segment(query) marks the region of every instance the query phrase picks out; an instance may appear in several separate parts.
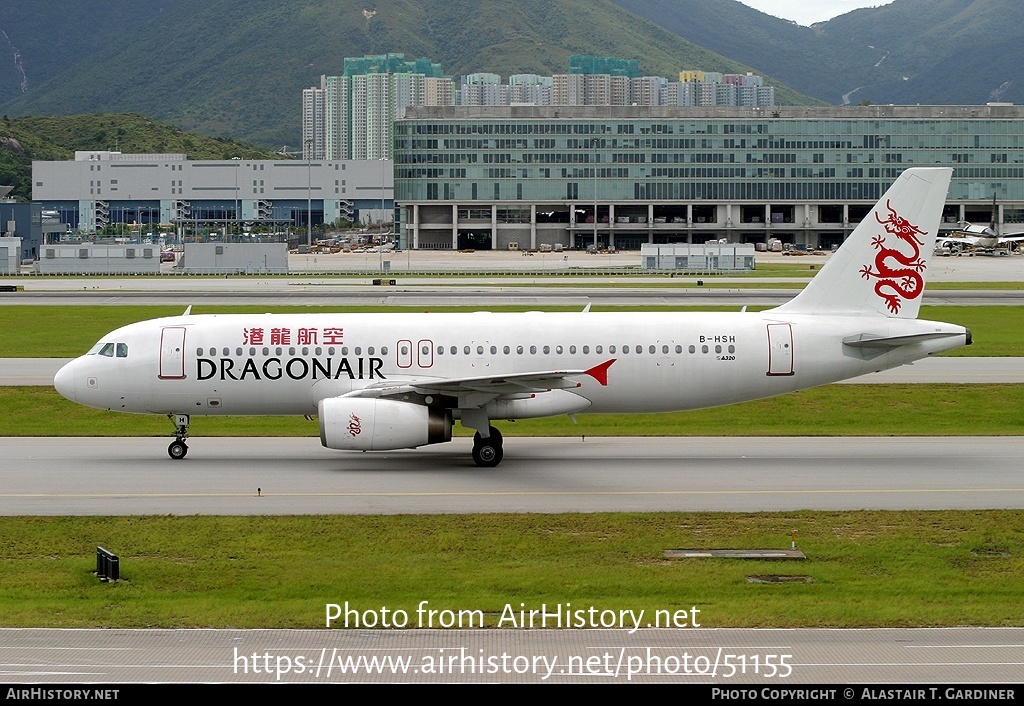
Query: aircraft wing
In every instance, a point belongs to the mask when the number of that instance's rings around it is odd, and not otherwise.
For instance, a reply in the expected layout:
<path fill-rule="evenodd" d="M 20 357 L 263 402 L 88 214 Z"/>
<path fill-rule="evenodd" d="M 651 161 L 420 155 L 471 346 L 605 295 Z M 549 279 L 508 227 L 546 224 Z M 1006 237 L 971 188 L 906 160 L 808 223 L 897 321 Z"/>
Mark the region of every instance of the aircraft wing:
<path fill-rule="evenodd" d="M 568 379 L 588 374 L 603 386 L 607 386 L 607 370 L 616 359 L 612 359 L 586 370 L 557 370 L 495 375 L 452 378 L 431 378 L 415 379 L 402 382 L 384 382 L 344 395 L 348 397 L 391 397 L 409 394 L 462 396 L 476 393 L 492 397 L 539 392 L 555 389 L 567 389 L 579 387 L 581 383 Z"/>

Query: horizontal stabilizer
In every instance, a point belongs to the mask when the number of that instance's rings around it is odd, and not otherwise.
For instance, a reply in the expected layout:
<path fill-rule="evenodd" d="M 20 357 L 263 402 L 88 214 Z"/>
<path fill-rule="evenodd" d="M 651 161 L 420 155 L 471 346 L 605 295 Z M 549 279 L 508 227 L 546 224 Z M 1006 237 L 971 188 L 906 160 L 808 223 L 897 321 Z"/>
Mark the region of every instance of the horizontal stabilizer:
<path fill-rule="evenodd" d="M 857 348 L 882 348 L 889 349 L 924 341 L 963 335 L 957 332 L 928 332 L 893 336 L 882 336 L 871 334 L 860 334 L 843 339 L 843 344 L 849 346 Z"/>

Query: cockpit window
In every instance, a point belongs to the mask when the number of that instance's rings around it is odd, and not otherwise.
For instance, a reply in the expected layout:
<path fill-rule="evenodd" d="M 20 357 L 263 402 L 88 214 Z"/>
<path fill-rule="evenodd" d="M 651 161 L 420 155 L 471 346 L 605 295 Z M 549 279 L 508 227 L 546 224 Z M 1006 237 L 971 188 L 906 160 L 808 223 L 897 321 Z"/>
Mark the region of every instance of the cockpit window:
<path fill-rule="evenodd" d="M 114 357 L 115 343 L 105 343 L 98 352 L 98 354 L 107 357 Z"/>
<path fill-rule="evenodd" d="M 121 358 L 126 358 L 128 355 L 128 345 L 125 343 L 116 343 L 116 357 Z"/>
<path fill-rule="evenodd" d="M 86 355 L 97 355 L 104 344 L 102 341 L 96 343 L 87 353 Z"/>

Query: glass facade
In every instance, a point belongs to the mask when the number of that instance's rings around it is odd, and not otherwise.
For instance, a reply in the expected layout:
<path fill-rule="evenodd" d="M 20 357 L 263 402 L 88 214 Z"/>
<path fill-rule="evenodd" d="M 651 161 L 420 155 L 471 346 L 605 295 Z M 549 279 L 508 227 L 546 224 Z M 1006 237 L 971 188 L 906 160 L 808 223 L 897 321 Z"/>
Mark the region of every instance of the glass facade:
<path fill-rule="evenodd" d="M 470 200 L 475 182 L 477 197 L 489 199 L 497 191 L 503 200 L 549 201 L 593 197 L 591 182 L 596 179 L 598 200 L 788 200 L 841 201 L 874 200 L 903 169 L 912 166 L 951 166 L 955 169 L 949 200 L 999 199 L 1024 202 L 1024 112 L 1014 107 L 1015 117 L 894 117 L 869 119 L 839 115 L 848 112 L 831 109 L 832 117 L 645 118 L 586 120 L 567 118 L 515 119 L 511 117 L 459 118 L 456 110 L 415 110 L 413 118 L 397 121 L 394 140 L 397 198 L 402 201 Z M 565 115 L 572 108 L 548 111 Z M 444 117 L 418 118 L 425 113 Z"/>
<path fill-rule="evenodd" d="M 772 205 L 788 204 L 808 207 L 800 224 L 812 227 L 844 221 L 849 214 L 829 212 L 828 206 L 874 202 L 904 168 L 915 166 L 950 166 L 955 168 L 947 204 L 990 202 L 994 196 L 1009 215 L 1024 206 L 1024 108 L 1009 106 L 875 106 L 842 108 L 690 109 L 619 107 L 535 107 L 416 108 L 396 123 L 393 137 L 396 199 L 401 205 L 510 206 L 577 203 L 569 212 L 593 219 L 594 202 L 598 204 L 598 222 L 605 204 L 616 210 L 611 228 L 622 221 L 623 208 L 672 204 L 719 205 L 707 226 L 720 228 L 778 220 Z M 753 216 L 745 222 L 738 208 L 751 203 L 764 205 L 764 219 Z M 653 211 L 644 209 L 652 234 L 657 225 Z M 698 221 L 688 207 L 685 220 L 692 228 Z M 406 208 L 405 221 L 415 220 Z"/>

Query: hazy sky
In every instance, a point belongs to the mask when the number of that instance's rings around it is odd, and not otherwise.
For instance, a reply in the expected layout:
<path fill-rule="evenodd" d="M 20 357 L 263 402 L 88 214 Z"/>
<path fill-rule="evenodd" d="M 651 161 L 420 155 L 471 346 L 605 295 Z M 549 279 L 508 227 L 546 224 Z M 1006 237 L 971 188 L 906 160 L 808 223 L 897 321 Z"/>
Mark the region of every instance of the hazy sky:
<path fill-rule="evenodd" d="M 776 17 L 792 20 L 801 25 L 809 25 L 863 7 L 888 5 L 893 0 L 739 0 L 744 4 Z"/>

